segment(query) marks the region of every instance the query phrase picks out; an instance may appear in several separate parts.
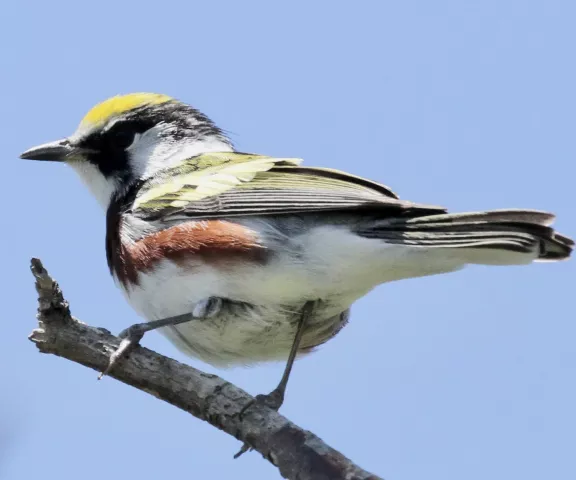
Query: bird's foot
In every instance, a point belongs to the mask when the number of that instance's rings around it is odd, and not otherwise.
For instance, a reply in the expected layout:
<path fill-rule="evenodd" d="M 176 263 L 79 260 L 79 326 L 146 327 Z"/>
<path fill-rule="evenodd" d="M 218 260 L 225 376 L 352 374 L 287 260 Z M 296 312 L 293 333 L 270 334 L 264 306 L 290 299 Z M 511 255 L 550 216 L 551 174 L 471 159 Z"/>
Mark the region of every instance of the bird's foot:
<path fill-rule="evenodd" d="M 140 324 L 135 324 L 122 331 L 118 336 L 121 340 L 120 344 L 110 357 L 108 365 L 105 370 L 101 372 L 98 378 L 99 380 L 109 373 L 109 372 L 118 362 L 120 358 L 127 355 L 137 346 L 144 335 L 149 329 L 147 323 L 138 323 Z"/>
<path fill-rule="evenodd" d="M 108 374 L 114 366 L 118 364 L 120 358 L 127 356 L 139 343 L 146 332 L 168 326 L 173 326 L 194 320 L 211 318 L 219 314 L 222 309 L 224 302 L 223 298 L 215 297 L 207 297 L 209 298 L 199 301 L 194 307 L 191 314 L 185 314 L 148 322 L 135 324 L 122 331 L 118 336 L 122 339 L 118 348 L 110 357 L 108 365 L 104 371 L 99 375 L 98 380 Z"/>
<path fill-rule="evenodd" d="M 284 401 L 285 389 L 278 386 L 273 391 L 268 394 L 259 394 L 254 397 L 254 399 L 249 401 L 241 410 L 238 417 L 242 418 L 242 417 L 248 409 L 255 405 L 268 407 L 273 410 L 278 411 L 282 405 Z"/>
<path fill-rule="evenodd" d="M 284 402 L 285 389 L 278 387 L 268 394 L 260 394 L 246 404 L 239 413 L 241 419 L 247 410 L 255 405 L 260 406 L 265 406 L 277 412 Z M 235 460 L 245 453 L 253 449 L 246 442 L 234 456 Z"/>
<path fill-rule="evenodd" d="M 243 414 L 248 408 L 254 404 L 261 405 L 265 406 L 273 410 L 278 411 L 282 405 L 284 401 L 284 393 L 283 389 L 276 388 L 268 394 L 260 394 L 255 397 L 248 405 L 243 408 L 241 414 Z"/>

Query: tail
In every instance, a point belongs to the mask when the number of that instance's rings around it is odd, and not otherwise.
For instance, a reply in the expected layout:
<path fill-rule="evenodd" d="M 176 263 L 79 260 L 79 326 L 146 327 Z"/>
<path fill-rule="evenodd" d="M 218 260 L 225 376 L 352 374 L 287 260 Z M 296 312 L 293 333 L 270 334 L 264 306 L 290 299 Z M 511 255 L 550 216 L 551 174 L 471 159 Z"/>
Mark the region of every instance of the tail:
<path fill-rule="evenodd" d="M 525 264 L 534 261 L 557 261 L 569 258 L 574 246 L 573 240 L 558 233 L 550 226 L 555 218 L 553 214 L 539 211 L 510 209 L 481 212 L 429 215 L 412 218 L 395 218 L 378 221 L 358 232 L 362 236 L 370 238 L 378 238 L 390 244 L 398 244 L 437 249 L 449 249 L 465 263 L 493 265 L 502 265 Z"/>

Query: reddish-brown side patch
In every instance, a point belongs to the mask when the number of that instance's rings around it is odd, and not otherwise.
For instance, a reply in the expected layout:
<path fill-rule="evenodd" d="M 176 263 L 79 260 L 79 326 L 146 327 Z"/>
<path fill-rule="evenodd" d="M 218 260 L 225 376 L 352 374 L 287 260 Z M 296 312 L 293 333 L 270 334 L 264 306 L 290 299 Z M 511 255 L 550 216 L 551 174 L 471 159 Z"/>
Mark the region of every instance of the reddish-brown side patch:
<path fill-rule="evenodd" d="M 184 223 L 147 236 L 133 244 L 123 244 L 119 246 L 114 263 L 114 269 L 120 281 L 124 284 L 138 284 L 138 273 L 152 270 L 158 262 L 164 259 L 168 259 L 178 263 L 185 263 L 195 257 L 199 257 L 206 262 L 224 268 L 232 262 L 242 261 L 265 262 L 266 254 L 265 248 L 258 241 L 256 233 L 250 229 L 239 224 L 222 220 L 207 220 Z"/>

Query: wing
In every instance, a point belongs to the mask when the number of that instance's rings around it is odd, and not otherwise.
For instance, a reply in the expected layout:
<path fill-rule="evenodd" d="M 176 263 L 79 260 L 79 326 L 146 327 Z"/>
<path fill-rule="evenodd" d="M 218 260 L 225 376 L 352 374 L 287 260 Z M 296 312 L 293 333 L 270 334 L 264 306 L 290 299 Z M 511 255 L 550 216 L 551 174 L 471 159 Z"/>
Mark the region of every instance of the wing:
<path fill-rule="evenodd" d="M 446 211 L 442 207 L 418 204 L 401 200 L 387 187 L 337 170 L 299 166 L 301 159 L 277 158 L 231 152 L 204 154 L 190 159 L 177 167 L 165 170 L 142 186 L 137 195 L 132 208 L 134 214 L 147 220 L 166 219 L 239 216 L 327 211 L 342 211 L 356 209 L 368 211 L 409 211 L 421 213 L 442 213 Z"/>

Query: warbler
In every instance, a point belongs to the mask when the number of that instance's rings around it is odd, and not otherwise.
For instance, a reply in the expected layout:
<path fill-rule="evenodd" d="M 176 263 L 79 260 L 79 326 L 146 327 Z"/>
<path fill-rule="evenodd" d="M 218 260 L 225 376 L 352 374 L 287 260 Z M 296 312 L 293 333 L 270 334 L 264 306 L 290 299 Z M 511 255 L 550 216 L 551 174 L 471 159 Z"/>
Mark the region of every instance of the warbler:
<path fill-rule="evenodd" d="M 550 228 L 555 215 L 541 211 L 513 209 L 466 213 L 448 213 L 444 207 L 405 201 L 384 185 L 333 169 L 301 166 L 300 158 L 279 158 L 236 151 L 227 135 L 198 109 L 168 96 L 148 92 L 111 97 L 90 110 L 70 137 L 26 150 L 20 158 L 65 162 L 75 170 L 106 211 L 106 255 L 111 274 L 134 309 L 148 322 L 130 327 L 123 334 L 122 353 L 137 343 L 146 331 L 158 328 L 184 353 L 220 367 L 288 358 L 284 375 L 276 390 L 258 398 L 275 409 L 281 405 L 293 360 L 334 337 L 347 324 L 351 305 L 380 283 L 451 272 L 470 264 L 497 265 L 520 265 L 543 260 L 554 261 L 568 258 L 575 242 Z"/>

